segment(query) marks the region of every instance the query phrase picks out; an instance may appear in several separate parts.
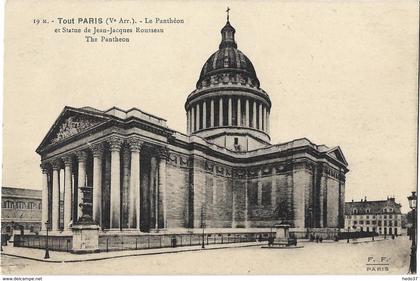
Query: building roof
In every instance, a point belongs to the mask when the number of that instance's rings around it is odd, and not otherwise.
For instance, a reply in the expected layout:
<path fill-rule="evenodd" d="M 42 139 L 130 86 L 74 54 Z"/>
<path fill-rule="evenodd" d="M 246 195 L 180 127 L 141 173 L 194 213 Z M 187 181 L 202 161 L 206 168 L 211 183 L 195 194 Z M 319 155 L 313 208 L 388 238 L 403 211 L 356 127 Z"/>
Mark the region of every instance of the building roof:
<path fill-rule="evenodd" d="M 253 65 L 249 58 L 237 49 L 237 45 L 234 38 L 235 30 L 228 21 L 221 31 L 222 35 L 222 40 L 217 51 L 210 56 L 202 68 L 199 79 L 197 82 L 197 89 L 204 80 L 207 85 L 211 84 L 212 76 L 217 75 L 222 79 L 223 75 L 234 75 L 239 74 L 244 81 L 249 81 L 259 89 L 260 84 Z"/>
<path fill-rule="evenodd" d="M 41 190 L 25 188 L 6 187 L 2 186 L 1 191 L 2 197 L 6 197 L 25 198 L 32 198 L 41 199 L 42 194 Z"/>
<path fill-rule="evenodd" d="M 352 212 L 357 209 L 357 214 L 361 214 L 394 213 L 401 213 L 401 205 L 395 202 L 395 198 L 389 196 L 386 200 L 382 200 L 368 201 L 366 199 L 359 201 L 345 202 L 345 215 L 355 214 Z M 392 213 L 390 210 L 392 207 Z"/>

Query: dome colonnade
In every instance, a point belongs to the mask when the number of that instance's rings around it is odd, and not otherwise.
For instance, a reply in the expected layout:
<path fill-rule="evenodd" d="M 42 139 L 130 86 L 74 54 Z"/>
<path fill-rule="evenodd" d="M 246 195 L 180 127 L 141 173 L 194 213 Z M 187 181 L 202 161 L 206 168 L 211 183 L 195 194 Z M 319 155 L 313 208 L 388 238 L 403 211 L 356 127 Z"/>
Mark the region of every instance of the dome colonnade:
<path fill-rule="evenodd" d="M 269 144 L 271 102 L 267 93 L 262 89 L 251 61 L 237 47 L 234 36 L 235 30 L 228 21 L 221 31 L 222 40 L 217 51 L 211 55 L 205 63 L 202 69 L 194 91 L 189 95 L 185 104 L 187 119 L 187 134 L 196 134 L 209 140 L 214 139 L 223 134 L 228 134 L 240 137 L 247 134 L 252 136 L 263 144 Z"/>

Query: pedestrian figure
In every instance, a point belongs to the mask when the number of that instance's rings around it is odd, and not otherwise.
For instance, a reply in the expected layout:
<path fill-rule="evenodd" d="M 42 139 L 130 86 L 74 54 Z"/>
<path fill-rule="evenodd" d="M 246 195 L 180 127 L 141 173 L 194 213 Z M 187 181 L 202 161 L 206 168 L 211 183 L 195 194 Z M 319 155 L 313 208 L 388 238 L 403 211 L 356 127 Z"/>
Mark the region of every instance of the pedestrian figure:
<path fill-rule="evenodd" d="M 312 232 L 310 236 L 310 240 L 312 243 L 315 239 L 315 237 L 313 233 Z"/>
<path fill-rule="evenodd" d="M 322 243 L 323 239 L 321 236 L 319 239 L 320 243 Z"/>
<path fill-rule="evenodd" d="M 172 247 L 176 247 L 176 237 L 174 236 L 172 236 L 171 241 L 171 245 Z"/>
<path fill-rule="evenodd" d="M 274 242 L 274 237 L 272 236 L 270 236 L 268 240 L 268 243 L 269 247 L 273 246 Z"/>

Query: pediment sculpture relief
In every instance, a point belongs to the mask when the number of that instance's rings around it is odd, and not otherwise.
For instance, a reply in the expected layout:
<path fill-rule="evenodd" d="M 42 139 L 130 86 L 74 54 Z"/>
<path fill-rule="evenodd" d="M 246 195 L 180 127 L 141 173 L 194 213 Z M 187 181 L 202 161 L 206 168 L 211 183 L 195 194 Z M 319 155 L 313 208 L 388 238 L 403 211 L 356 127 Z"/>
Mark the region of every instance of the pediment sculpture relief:
<path fill-rule="evenodd" d="M 51 140 L 51 144 L 57 143 L 65 139 L 82 132 L 87 130 L 92 127 L 102 122 L 98 120 L 93 118 L 83 116 L 70 116 L 61 123 L 55 137 Z"/>

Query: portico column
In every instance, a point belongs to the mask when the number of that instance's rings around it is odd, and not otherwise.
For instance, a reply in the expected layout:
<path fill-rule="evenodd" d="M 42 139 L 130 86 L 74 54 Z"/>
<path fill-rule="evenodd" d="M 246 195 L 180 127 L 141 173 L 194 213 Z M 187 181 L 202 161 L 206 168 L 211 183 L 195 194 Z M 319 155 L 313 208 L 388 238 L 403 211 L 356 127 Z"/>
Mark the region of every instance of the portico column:
<path fill-rule="evenodd" d="M 46 228 L 45 224 L 48 220 L 48 172 L 49 172 L 46 164 L 43 163 L 39 166 L 41 166 L 42 172 L 42 215 L 41 228 L 42 230 L 46 230 Z"/>
<path fill-rule="evenodd" d="M 92 144 L 93 164 L 93 218 L 96 223 L 101 226 L 102 224 L 102 160 L 104 148 L 103 144 Z"/>
<path fill-rule="evenodd" d="M 241 100 L 238 96 L 237 105 L 237 125 L 238 127 L 241 126 L 241 116 L 242 118 L 241 113 Z"/>
<path fill-rule="evenodd" d="M 80 188 L 85 187 L 86 185 L 86 164 L 87 156 L 86 152 L 82 151 L 78 151 L 76 154 L 78 161 L 78 189 L 79 189 L 77 193 L 78 195 L 78 201 L 77 201 L 79 205 L 77 211 L 77 218 L 73 218 L 73 222 L 77 222 L 78 220 L 82 215 L 82 207 L 81 209 L 80 203 L 82 203 L 83 194 Z"/>
<path fill-rule="evenodd" d="M 229 97 L 228 102 L 228 125 L 231 126 L 232 124 L 232 99 L 233 98 Z"/>
<path fill-rule="evenodd" d="M 128 217 L 129 209 L 130 183 L 130 176 L 131 178 L 130 171 L 130 150 L 128 145 L 123 145 L 121 154 L 122 158 L 121 160 L 122 162 L 121 167 L 122 165 L 121 186 L 121 191 L 120 206 L 121 204 L 120 215 L 121 220 L 120 222 L 121 228 L 129 228 Z"/>
<path fill-rule="evenodd" d="M 200 107 L 198 102 L 196 105 L 196 130 L 198 131 L 200 128 Z"/>
<path fill-rule="evenodd" d="M 263 117 L 262 112 L 262 103 L 260 103 L 259 106 L 259 123 L 258 121 L 259 125 L 259 130 L 262 130 L 262 123 L 263 125 L 262 119 L 262 115 Z"/>
<path fill-rule="evenodd" d="M 224 98 L 220 97 L 219 102 L 219 126 L 223 126 L 223 99 Z"/>
<path fill-rule="evenodd" d="M 59 211 L 60 193 L 59 174 L 60 168 L 60 164 L 61 164 L 58 159 L 53 161 L 52 165 L 53 169 L 53 175 L 52 196 L 52 231 L 58 231 L 59 229 Z"/>
<path fill-rule="evenodd" d="M 253 103 L 253 126 L 252 126 L 253 128 L 257 128 L 256 120 L 257 110 L 257 105 L 255 100 Z"/>
<path fill-rule="evenodd" d="M 191 132 L 192 134 L 195 130 L 195 110 L 193 106 L 191 109 Z"/>
<path fill-rule="evenodd" d="M 206 128 L 207 114 L 206 101 L 203 101 L 203 113 L 202 128 L 204 129 Z"/>
<path fill-rule="evenodd" d="M 249 117 L 250 115 L 249 112 L 250 114 L 249 109 L 249 101 L 250 100 L 246 99 L 245 110 L 245 127 L 249 127 Z"/>
<path fill-rule="evenodd" d="M 140 191 L 141 193 L 140 186 L 140 153 L 142 142 L 137 138 L 133 137 L 128 140 L 128 142 L 131 154 L 131 165 L 130 180 L 129 203 L 129 210 L 128 227 L 131 228 L 137 227 L 135 228 L 140 231 L 140 207 L 141 209 L 140 202 Z"/>
<path fill-rule="evenodd" d="M 158 187 L 157 178 L 156 180 L 157 174 L 156 172 L 157 168 L 157 162 L 156 157 L 153 153 L 150 158 L 150 209 L 151 213 L 150 215 L 151 225 L 155 223 L 155 228 L 157 231 L 158 227 L 158 223 L 157 225 L 158 217 Z"/>
<path fill-rule="evenodd" d="M 65 168 L 64 174 L 65 178 L 64 187 L 64 231 L 69 230 L 69 225 L 71 221 L 71 214 L 72 192 L 72 158 L 71 156 L 67 156 L 62 158 Z"/>
<path fill-rule="evenodd" d="M 163 148 L 159 150 L 159 172 L 158 170 L 159 178 L 159 195 L 161 196 L 162 206 L 162 210 L 163 228 L 166 229 L 167 227 L 167 200 L 166 179 L 166 172 L 167 150 Z M 157 219 L 159 216 L 158 214 Z M 158 218 L 157 221 L 158 223 Z"/>
<path fill-rule="evenodd" d="M 121 177 L 120 156 L 120 151 L 122 143 L 122 138 L 116 136 L 112 136 L 108 141 L 110 146 L 111 156 L 111 175 L 110 208 L 110 228 L 121 228 L 121 200 L 120 196 L 121 184 L 120 175 Z"/>
<path fill-rule="evenodd" d="M 210 127 L 214 127 L 214 99 L 211 99 L 210 104 Z"/>

